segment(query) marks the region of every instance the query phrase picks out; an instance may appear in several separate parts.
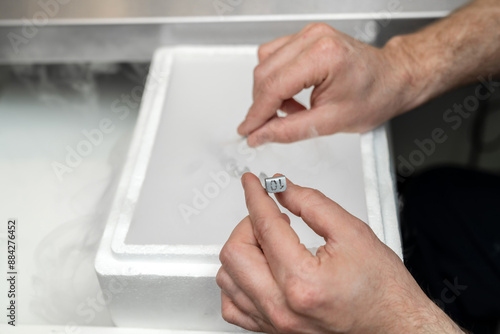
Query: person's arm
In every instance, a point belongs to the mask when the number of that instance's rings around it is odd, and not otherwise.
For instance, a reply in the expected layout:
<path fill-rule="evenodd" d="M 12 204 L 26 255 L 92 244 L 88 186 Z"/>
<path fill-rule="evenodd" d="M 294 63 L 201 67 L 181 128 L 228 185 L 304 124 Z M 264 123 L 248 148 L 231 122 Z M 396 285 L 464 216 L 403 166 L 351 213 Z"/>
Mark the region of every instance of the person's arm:
<path fill-rule="evenodd" d="M 379 240 L 368 226 L 318 191 L 298 186 L 287 180 L 287 191 L 275 195 L 279 202 L 294 214 L 301 217 L 308 226 L 325 239 L 325 245 L 319 248 L 315 255 L 305 248 L 292 228 L 288 217 L 281 213 L 275 202 L 266 192 L 255 175 L 247 173 L 242 179 L 249 215 L 238 224 L 220 253 L 221 267 L 216 277 L 217 284 L 221 287 L 222 315 L 225 320 L 249 330 L 270 333 L 382 333 L 386 334 L 415 333 L 463 333 L 458 326 L 424 294 L 396 254 Z"/>
<path fill-rule="evenodd" d="M 268 142 L 291 142 L 317 135 L 324 135 L 340 132 L 364 132 L 395 116 L 407 111 L 452 88 L 480 79 L 487 82 L 500 73 L 500 0 L 477 0 L 447 17 L 416 33 L 394 37 L 381 50 L 360 42 L 324 24 L 311 24 L 295 35 L 283 37 L 259 47 L 259 63 L 254 72 L 253 102 L 244 121 L 237 130 L 240 134 L 248 137 L 248 145 L 255 146 Z M 313 86 L 311 109 L 307 110 L 292 97 L 302 90 Z M 288 117 L 276 117 L 278 108 L 288 113 Z M 490 83 L 490 88 L 500 89 L 498 83 Z"/>
<path fill-rule="evenodd" d="M 393 37 L 384 48 L 398 50 L 408 70 L 408 84 L 411 91 L 409 104 L 405 109 L 413 108 L 453 88 L 480 80 L 491 84 L 492 79 L 500 73 L 500 0 L 476 0 L 452 14 L 452 15 L 433 24 L 416 33 Z M 500 89 L 500 83 L 493 83 L 492 88 Z"/>

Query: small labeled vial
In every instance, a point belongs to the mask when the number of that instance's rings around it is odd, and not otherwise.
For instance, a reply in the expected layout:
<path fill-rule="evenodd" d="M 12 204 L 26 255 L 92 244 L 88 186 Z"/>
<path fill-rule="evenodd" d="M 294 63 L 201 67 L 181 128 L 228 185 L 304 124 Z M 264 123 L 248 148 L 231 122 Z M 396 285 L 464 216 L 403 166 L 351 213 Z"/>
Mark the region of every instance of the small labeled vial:
<path fill-rule="evenodd" d="M 286 184 L 286 180 L 285 176 L 277 176 L 279 177 L 275 177 L 267 178 L 265 180 L 265 187 L 267 192 L 272 193 L 279 193 L 285 191 L 287 187 Z"/>

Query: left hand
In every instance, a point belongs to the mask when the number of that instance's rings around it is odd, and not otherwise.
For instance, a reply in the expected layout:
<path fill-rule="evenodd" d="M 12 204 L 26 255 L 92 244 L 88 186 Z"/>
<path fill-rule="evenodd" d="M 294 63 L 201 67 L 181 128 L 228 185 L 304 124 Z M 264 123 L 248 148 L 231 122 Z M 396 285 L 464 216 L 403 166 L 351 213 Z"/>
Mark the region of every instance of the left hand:
<path fill-rule="evenodd" d="M 381 242 L 367 225 L 316 190 L 300 187 L 287 180 L 287 191 L 275 195 L 281 204 L 300 217 L 318 234 L 324 237 L 326 243 L 314 255 L 303 245 L 290 225 L 290 221 L 266 192 L 255 175 L 246 172 L 242 178 L 249 215 L 238 224 L 220 253 L 221 266 L 216 279 L 221 288 L 222 314 L 225 320 L 249 330 L 272 333 L 461 333 L 460 329 L 424 294 L 395 253 Z"/>

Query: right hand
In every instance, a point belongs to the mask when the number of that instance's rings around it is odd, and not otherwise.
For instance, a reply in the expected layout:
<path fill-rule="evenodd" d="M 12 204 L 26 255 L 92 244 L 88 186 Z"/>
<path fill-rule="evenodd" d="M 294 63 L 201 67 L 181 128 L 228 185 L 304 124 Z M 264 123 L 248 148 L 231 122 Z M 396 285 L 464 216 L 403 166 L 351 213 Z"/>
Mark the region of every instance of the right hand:
<path fill-rule="evenodd" d="M 307 26 L 297 34 L 283 37 L 263 45 L 258 49 L 259 63 L 254 72 L 253 102 L 245 119 L 238 129 L 239 135 L 248 136 L 248 145 L 257 146 L 267 142 L 276 142 L 287 143 L 309 138 L 313 136 L 332 134 L 338 132 L 363 132 L 371 129 L 411 107 L 407 92 L 410 81 L 407 62 L 409 57 L 400 56 L 400 48 L 386 47 L 379 49 L 360 42 L 324 24 L 315 23 Z M 311 98 L 311 110 L 307 109 L 292 98 L 303 89 L 314 86 Z M 285 111 L 288 115 L 284 117 L 277 117 L 277 109 Z"/>

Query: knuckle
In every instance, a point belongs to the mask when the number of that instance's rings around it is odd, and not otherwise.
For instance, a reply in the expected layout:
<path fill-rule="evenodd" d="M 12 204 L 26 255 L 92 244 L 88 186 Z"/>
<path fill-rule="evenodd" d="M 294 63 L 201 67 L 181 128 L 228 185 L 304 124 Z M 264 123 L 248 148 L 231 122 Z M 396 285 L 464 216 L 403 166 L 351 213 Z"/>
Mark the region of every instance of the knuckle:
<path fill-rule="evenodd" d="M 313 277 L 316 275 L 314 275 L 316 271 L 318 268 L 318 261 L 316 257 L 309 257 L 303 260 L 302 260 L 299 267 L 303 275 L 308 275 L 305 277 Z"/>
<path fill-rule="evenodd" d="M 257 240 L 262 240 L 264 236 L 268 234 L 268 232 L 270 229 L 273 222 L 272 222 L 270 217 L 262 217 L 257 219 L 254 223 L 255 223 L 255 232 Z"/>
<path fill-rule="evenodd" d="M 308 23 L 303 29 L 304 31 L 308 31 L 312 29 L 317 23 Z"/>
<path fill-rule="evenodd" d="M 312 28 L 313 32 L 318 33 L 316 34 L 324 35 L 329 34 L 333 32 L 333 28 L 332 27 L 325 23 L 316 23 Z"/>
<path fill-rule="evenodd" d="M 216 284 L 220 287 L 221 287 L 223 282 L 222 283 L 222 278 L 220 272 L 221 271 L 219 271 L 216 276 Z"/>
<path fill-rule="evenodd" d="M 372 230 L 371 229 L 366 223 L 360 221 L 359 220 L 357 224 L 353 224 L 357 229 L 359 231 L 362 233 L 367 234 L 371 234 Z"/>
<path fill-rule="evenodd" d="M 339 49 L 338 41 L 334 38 L 329 36 L 323 36 L 315 42 L 315 44 L 313 47 L 314 53 L 317 53 L 323 55 L 331 55 L 331 54 Z"/>
<path fill-rule="evenodd" d="M 269 94 L 275 92 L 276 83 L 276 79 L 274 76 L 270 75 L 260 79 L 261 84 L 262 83 L 261 87 L 262 91 L 263 91 Z"/>
<path fill-rule="evenodd" d="M 288 315 L 286 311 L 281 310 L 274 312 L 270 315 L 270 320 L 273 326 L 277 331 L 279 333 L 293 333 L 297 332 L 298 325 L 296 320 L 294 319 L 292 315 Z"/>
<path fill-rule="evenodd" d="M 325 23 L 310 23 L 312 24 L 308 24 L 306 27 L 307 30 L 314 34 L 322 35 L 330 33 L 333 31 L 333 28 L 327 24 Z"/>
<path fill-rule="evenodd" d="M 290 308 L 294 311 L 301 314 L 307 314 L 317 309 L 320 304 L 320 299 L 321 297 L 314 288 L 303 285 L 300 285 L 300 289 L 297 288 L 292 290 L 288 291 L 287 300 Z"/>
<path fill-rule="evenodd" d="M 302 195 L 301 202 L 303 203 L 302 207 L 301 212 L 302 217 L 307 217 L 310 219 L 318 219 L 318 213 L 317 208 L 321 206 L 326 205 L 325 198 L 324 194 L 318 190 L 310 188 L 305 188 Z"/>
<path fill-rule="evenodd" d="M 285 119 L 281 118 L 277 118 L 271 122 L 269 123 L 270 132 L 274 134 L 278 137 L 277 139 L 281 142 L 286 142 L 284 143 L 292 142 L 293 140 L 293 134 L 287 126 Z"/>
<path fill-rule="evenodd" d="M 262 65 L 263 64 L 258 64 L 254 69 L 253 73 L 254 79 L 256 82 L 260 82 L 264 77 L 265 79 L 264 68 Z"/>
<path fill-rule="evenodd" d="M 259 46 L 258 51 L 258 56 L 259 60 L 261 60 L 267 56 L 269 52 L 268 53 L 268 48 L 266 44 L 262 44 L 264 45 Z"/>
<path fill-rule="evenodd" d="M 223 247 L 219 255 L 219 259 L 222 265 L 225 266 L 229 265 L 232 261 L 233 258 L 238 256 L 238 254 L 240 254 L 242 250 L 240 248 L 242 247 L 238 244 L 233 242 L 227 242 Z"/>
<path fill-rule="evenodd" d="M 221 308 L 222 318 L 227 322 L 233 324 L 235 324 L 236 320 L 235 314 L 232 305 L 228 302 L 222 302 Z"/>
<path fill-rule="evenodd" d="M 216 283 L 221 289 L 224 284 L 225 279 L 224 278 L 222 273 L 220 269 L 216 276 Z"/>
<path fill-rule="evenodd" d="M 228 248 L 228 244 L 226 243 L 221 250 L 219 254 L 219 259 L 222 265 L 224 266 L 229 260 L 228 251 L 227 246 Z"/>
<path fill-rule="evenodd" d="M 301 314 L 308 314 L 318 309 L 322 304 L 323 293 L 312 280 L 305 280 L 301 278 L 296 278 L 286 283 L 285 289 L 285 297 L 290 308 L 295 312 Z"/>
<path fill-rule="evenodd" d="M 352 228 L 352 230 L 357 238 L 361 240 L 366 240 L 373 237 L 374 235 L 373 230 L 365 223 L 360 221 L 353 224 L 351 224 Z"/>
<path fill-rule="evenodd" d="M 294 324 L 295 323 L 290 322 L 286 320 L 279 320 L 279 323 L 275 325 L 275 327 L 278 331 L 280 333 L 294 333 L 296 328 Z"/>
<path fill-rule="evenodd" d="M 324 196 L 319 190 L 311 188 L 305 188 L 303 191 L 303 202 L 309 205 L 315 204 L 318 200 L 318 198 L 322 198 Z"/>

